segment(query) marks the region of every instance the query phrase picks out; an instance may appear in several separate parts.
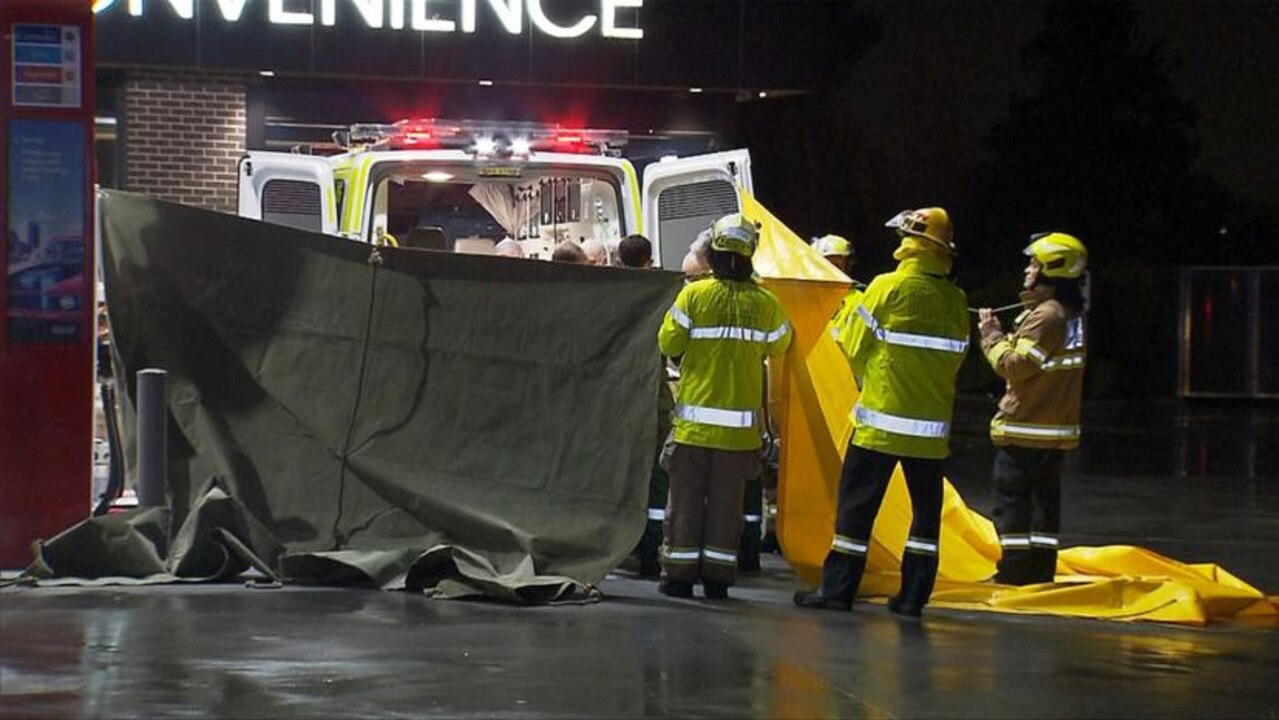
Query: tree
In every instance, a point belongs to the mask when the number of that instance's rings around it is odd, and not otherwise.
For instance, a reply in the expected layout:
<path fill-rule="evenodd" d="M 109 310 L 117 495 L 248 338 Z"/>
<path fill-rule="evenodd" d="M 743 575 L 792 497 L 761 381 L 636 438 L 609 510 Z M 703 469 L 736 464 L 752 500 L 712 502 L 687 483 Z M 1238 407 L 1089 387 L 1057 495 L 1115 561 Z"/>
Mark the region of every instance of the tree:
<path fill-rule="evenodd" d="M 1143 39 L 1138 31 L 1138 14 L 1129 1 L 1103 2 L 1055 0 L 1046 6 L 1043 30 L 1023 48 L 1023 65 L 1040 77 L 1037 95 L 1013 99 L 1007 121 L 996 127 L 987 140 L 993 157 L 979 172 L 980 191 L 974 224 L 987 242 L 972 249 L 964 261 L 969 280 L 996 281 L 1032 231 L 1061 229 L 1077 235 L 1089 246 L 1093 270 L 1092 346 L 1089 389 L 1100 394 L 1168 395 L 1172 391 L 1176 365 L 1177 264 L 1211 261 L 1220 248 L 1219 233 L 1235 205 L 1219 184 L 1197 172 L 1196 108 L 1176 94 L 1170 77 L 1176 63 L 1166 58 L 1160 42 Z"/>

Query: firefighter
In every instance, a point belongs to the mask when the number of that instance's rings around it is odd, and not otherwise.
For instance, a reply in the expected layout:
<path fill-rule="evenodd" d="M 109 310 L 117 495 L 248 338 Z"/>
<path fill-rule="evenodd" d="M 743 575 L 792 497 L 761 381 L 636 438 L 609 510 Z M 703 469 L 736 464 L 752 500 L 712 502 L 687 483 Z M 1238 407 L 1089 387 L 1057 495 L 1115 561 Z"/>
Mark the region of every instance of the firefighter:
<path fill-rule="evenodd" d="M 900 260 L 896 271 L 877 276 L 869 285 L 841 339 L 862 394 L 852 413 L 855 429 L 841 469 L 833 544 L 824 563 L 821 587 L 796 594 L 794 601 L 800 607 L 849 610 L 864 571 L 873 524 L 896 464 L 902 464 L 914 514 L 903 557 L 901 589 L 887 607 L 896 614 L 918 618 L 930 597 L 937 571 L 944 458 L 949 454 L 948 441 L 957 372 L 968 346 L 969 323 L 964 293 L 949 279 L 956 251 L 951 223 L 945 210 L 936 207 L 903 212 L 886 223 L 902 238 L 893 258 Z"/>
<path fill-rule="evenodd" d="M 709 262 L 713 276 L 687 283 L 666 315 L 658 335 L 661 352 L 668 357 L 683 356 L 673 415 L 674 442 L 668 461 L 670 489 L 665 526 L 661 592 L 674 597 L 692 597 L 694 584 L 700 579 L 707 599 L 726 599 L 735 578 L 743 521 L 745 483 L 759 475 L 758 449 L 761 445 L 761 405 L 765 356 L 779 356 L 788 348 L 793 335 L 784 308 L 774 295 L 753 280 L 752 258 L 758 241 L 758 226 L 739 213 L 719 218 L 712 227 Z"/>
<path fill-rule="evenodd" d="M 813 239 L 813 246 L 823 257 L 828 262 L 846 275 L 850 276 L 856 260 L 852 245 L 846 238 L 838 235 L 828 235 Z M 857 307 L 861 302 L 865 286 L 853 280 L 853 287 L 843 299 L 839 308 L 827 326 L 828 332 L 837 343 L 841 342 L 842 329 L 846 327 L 854 315 Z"/>
<path fill-rule="evenodd" d="M 1021 299 L 1027 309 L 1016 319 L 1013 332 L 1005 334 L 999 320 L 988 307 L 978 311 L 982 351 L 995 372 L 1006 381 L 1006 390 L 991 424 L 990 435 L 997 448 L 992 475 L 997 497 L 996 517 L 1002 551 L 995 582 L 1019 585 L 1053 581 L 1056 567 L 1060 518 L 1060 470 L 1065 452 L 1078 446 L 1080 435 L 1080 410 L 1086 349 L 1084 312 L 1085 304 L 1081 284 L 1087 261 L 1087 249 L 1078 239 L 1063 232 L 1034 234 L 1024 252 L 1029 256 Z"/>

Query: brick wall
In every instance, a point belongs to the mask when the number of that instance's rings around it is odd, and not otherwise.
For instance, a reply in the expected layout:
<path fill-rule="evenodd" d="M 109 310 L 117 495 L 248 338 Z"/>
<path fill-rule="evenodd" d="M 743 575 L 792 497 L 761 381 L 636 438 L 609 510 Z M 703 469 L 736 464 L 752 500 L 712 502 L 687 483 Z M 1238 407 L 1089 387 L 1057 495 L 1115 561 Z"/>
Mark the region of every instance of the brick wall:
<path fill-rule="evenodd" d="M 243 80 L 232 77 L 204 74 L 151 71 L 131 72 L 125 83 L 124 139 L 125 189 L 158 198 L 225 212 L 235 212 L 237 192 L 236 163 L 246 149 L 246 92 Z"/>

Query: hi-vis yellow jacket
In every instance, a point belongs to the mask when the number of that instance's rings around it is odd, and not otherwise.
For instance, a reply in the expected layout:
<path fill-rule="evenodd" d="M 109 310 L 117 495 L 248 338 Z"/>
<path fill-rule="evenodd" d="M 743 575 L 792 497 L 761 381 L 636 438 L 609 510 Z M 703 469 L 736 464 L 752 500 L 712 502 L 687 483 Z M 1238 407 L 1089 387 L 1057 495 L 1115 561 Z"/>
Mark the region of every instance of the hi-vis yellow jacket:
<path fill-rule="evenodd" d="M 668 357 L 683 356 L 673 416 L 675 442 L 688 445 L 725 450 L 753 450 L 761 446 L 761 412 L 764 357 L 782 355 L 790 344 L 793 332 L 783 307 L 773 294 L 753 281 L 737 282 L 709 278 L 686 284 L 667 313 L 657 336 L 661 352 Z"/>
<path fill-rule="evenodd" d="M 968 347 L 969 323 L 965 294 L 945 276 L 943 260 L 924 255 L 901 260 L 896 271 L 877 276 L 868 286 L 855 315 L 841 332 L 840 343 L 849 358 L 861 395 L 852 415 L 855 430 L 852 442 L 856 446 L 898 456 L 938 459 L 949 455 L 948 440 L 954 400 L 956 374 Z"/>
<path fill-rule="evenodd" d="M 982 338 L 982 347 L 988 361 L 996 372 L 1007 381 L 1006 392 L 991 423 L 991 437 L 994 444 L 1047 449 L 1071 449 L 1078 445 L 1080 437 L 1080 412 L 1086 351 L 1084 316 L 1071 313 L 1058 300 L 1048 299 L 1034 305 L 1017 318 L 1015 331 L 1007 335 L 993 331 Z"/>

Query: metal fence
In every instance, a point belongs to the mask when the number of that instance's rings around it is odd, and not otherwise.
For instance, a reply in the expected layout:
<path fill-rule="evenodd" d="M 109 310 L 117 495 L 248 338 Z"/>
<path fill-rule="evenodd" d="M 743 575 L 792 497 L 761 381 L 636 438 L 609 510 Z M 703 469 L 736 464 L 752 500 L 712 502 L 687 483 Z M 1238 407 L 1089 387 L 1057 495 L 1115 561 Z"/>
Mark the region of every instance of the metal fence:
<path fill-rule="evenodd" d="M 1179 396 L 1189 398 L 1279 398 L 1279 267 L 1191 267 L 1182 269 L 1180 285 L 1181 333 L 1179 368 Z"/>

